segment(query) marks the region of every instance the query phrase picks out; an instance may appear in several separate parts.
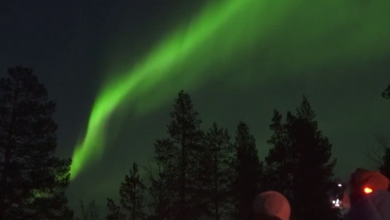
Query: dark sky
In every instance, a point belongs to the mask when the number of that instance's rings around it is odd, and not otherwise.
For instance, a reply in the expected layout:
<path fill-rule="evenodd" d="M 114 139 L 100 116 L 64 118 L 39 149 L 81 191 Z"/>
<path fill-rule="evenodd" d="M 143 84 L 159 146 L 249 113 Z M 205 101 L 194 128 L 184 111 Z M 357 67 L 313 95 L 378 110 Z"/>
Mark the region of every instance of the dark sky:
<path fill-rule="evenodd" d="M 75 143 L 85 129 L 92 104 L 102 80 L 110 74 L 106 65 L 116 63 L 118 69 L 126 68 L 142 58 L 142 54 L 149 50 L 152 46 L 167 29 L 172 29 L 183 22 L 202 5 L 202 1 L 160 0 L 63 1 L 41 0 L 37 1 L 17 0 L 2 0 L 0 4 L 0 66 L 1 74 L 5 74 L 8 67 L 15 65 L 30 66 L 42 82 L 47 86 L 51 98 L 58 103 L 57 112 L 55 117 L 59 125 L 58 140 L 58 155 L 70 158 Z M 390 102 L 381 98 L 380 94 L 390 81 L 390 64 L 388 58 L 384 56 L 377 59 L 334 68 L 317 69 L 321 74 L 304 73 L 301 77 L 275 77 L 264 83 L 239 88 L 217 81 L 196 90 L 189 91 L 206 127 L 214 121 L 229 128 L 232 132 L 239 120 L 247 122 L 256 138 L 261 159 L 266 155 L 268 148 L 265 142 L 270 135 L 268 127 L 274 107 L 283 112 L 294 109 L 299 104 L 303 94 L 307 95 L 317 114 L 320 127 L 333 144 L 335 157 L 338 159 L 337 172 L 339 176 L 345 176 L 357 167 L 373 167 L 364 154 L 365 147 L 375 145 L 374 136 L 378 134 L 389 134 L 390 124 Z M 114 143 L 110 143 L 101 161 L 88 168 L 70 185 L 69 196 L 72 205 L 77 204 L 78 199 L 88 200 L 96 199 L 99 204 L 103 206 L 107 196 L 117 198 L 119 184 L 134 160 L 145 165 L 153 150 L 153 140 L 164 137 L 171 109 L 171 103 L 167 103 L 159 109 L 142 117 L 128 117 L 115 139 Z"/>

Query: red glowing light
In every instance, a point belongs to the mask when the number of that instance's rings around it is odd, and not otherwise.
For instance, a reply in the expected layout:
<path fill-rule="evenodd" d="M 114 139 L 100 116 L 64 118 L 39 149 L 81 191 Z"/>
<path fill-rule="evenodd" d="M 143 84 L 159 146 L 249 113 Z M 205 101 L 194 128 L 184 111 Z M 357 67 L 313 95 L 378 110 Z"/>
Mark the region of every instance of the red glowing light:
<path fill-rule="evenodd" d="M 371 188 L 367 187 L 365 187 L 364 190 L 365 193 L 368 194 L 372 193 L 373 191 Z"/>

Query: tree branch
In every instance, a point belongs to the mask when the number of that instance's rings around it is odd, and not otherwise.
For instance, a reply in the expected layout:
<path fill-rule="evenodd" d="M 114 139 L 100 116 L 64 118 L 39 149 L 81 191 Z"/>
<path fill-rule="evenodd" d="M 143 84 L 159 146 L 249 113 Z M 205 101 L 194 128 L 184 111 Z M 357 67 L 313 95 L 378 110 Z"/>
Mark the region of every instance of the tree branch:
<path fill-rule="evenodd" d="M 390 85 L 388 85 L 388 86 L 384 91 L 382 94 L 382 97 L 386 99 L 390 99 Z"/>
<path fill-rule="evenodd" d="M 386 135 L 382 134 L 380 135 L 376 135 L 375 138 L 376 142 L 375 140 L 376 145 L 374 146 L 369 147 L 369 146 L 366 147 L 365 154 L 367 157 L 369 159 L 377 165 L 378 167 L 382 165 L 383 161 L 383 157 L 387 148 L 390 148 L 390 141 L 388 137 Z"/>

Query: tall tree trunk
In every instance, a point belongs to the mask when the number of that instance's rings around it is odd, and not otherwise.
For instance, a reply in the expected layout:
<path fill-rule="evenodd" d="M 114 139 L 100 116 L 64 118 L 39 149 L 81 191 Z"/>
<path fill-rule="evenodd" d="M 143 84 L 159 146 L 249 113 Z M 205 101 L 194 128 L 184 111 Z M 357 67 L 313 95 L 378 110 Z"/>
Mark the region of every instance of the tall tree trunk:
<path fill-rule="evenodd" d="M 214 154 L 214 173 L 215 171 L 214 180 L 214 193 L 215 211 L 215 220 L 219 220 L 219 191 L 218 182 L 219 178 L 218 173 L 218 155 L 217 150 Z"/>
<path fill-rule="evenodd" d="M 181 146 L 181 156 L 182 162 L 180 178 L 180 203 L 179 218 L 178 220 L 184 219 L 185 214 L 186 210 L 185 211 L 186 203 L 186 175 L 185 177 L 186 171 L 186 166 L 187 162 L 186 153 L 185 139 L 184 132 L 185 132 L 183 129 L 183 134 Z"/>
<path fill-rule="evenodd" d="M 137 187 L 133 186 L 133 199 L 134 197 L 133 202 L 133 206 L 132 219 L 135 220 L 136 220 L 136 198 L 137 200 L 136 195 L 136 188 Z"/>
<path fill-rule="evenodd" d="M 5 219 L 6 209 L 6 205 L 5 201 L 7 197 L 6 194 L 10 192 L 9 191 L 7 182 L 9 170 L 9 165 L 11 161 L 12 151 L 11 153 L 12 145 L 12 140 L 11 135 L 14 130 L 14 123 L 16 119 L 15 114 L 15 110 L 14 108 L 18 94 L 19 93 L 16 93 L 13 98 L 12 104 L 12 108 L 11 119 L 9 129 L 6 135 L 5 134 L 6 143 L 4 155 L 3 170 L 1 174 L 0 187 L 1 187 L 0 192 L 0 219 Z"/>

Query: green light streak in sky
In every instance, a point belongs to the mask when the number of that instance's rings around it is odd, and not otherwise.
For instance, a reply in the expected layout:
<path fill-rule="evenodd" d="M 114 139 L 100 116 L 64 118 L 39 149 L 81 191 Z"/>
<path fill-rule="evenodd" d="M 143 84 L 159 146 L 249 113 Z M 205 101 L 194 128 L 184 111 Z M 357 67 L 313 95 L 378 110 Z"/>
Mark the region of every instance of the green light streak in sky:
<path fill-rule="evenodd" d="M 225 0 L 208 5 L 205 9 L 196 19 L 185 27 L 175 32 L 159 44 L 142 62 L 135 65 L 133 69 L 115 78 L 105 85 L 98 95 L 92 110 L 84 139 L 75 148 L 71 169 L 72 179 L 79 175 L 85 166 L 101 157 L 105 145 L 104 130 L 110 117 L 121 104 L 130 103 L 132 108 L 140 114 L 156 108 L 174 93 L 183 88 L 194 88 L 214 78 L 218 78 L 224 71 L 206 72 L 208 68 L 216 66 L 227 66 L 236 59 L 243 59 L 246 55 L 255 53 L 272 43 L 273 47 L 264 58 L 268 63 L 277 63 L 293 69 L 308 66 L 326 65 L 333 60 L 346 61 L 351 61 L 378 54 L 390 48 L 388 42 L 390 31 L 386 25 L 390 22 L 389 2 L 380 0 Z M 233 77 L 237 82 L 246 83 L 245 80 L 254 82 L 263 79 L 259 76 L 270 74 L 270 68 L 261 74 L 257 73 L 246 79 L 239 76 Z M 138 98 L 142 96 L 142 103 Z"/>

